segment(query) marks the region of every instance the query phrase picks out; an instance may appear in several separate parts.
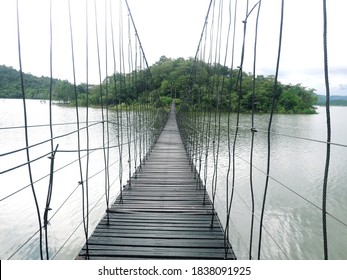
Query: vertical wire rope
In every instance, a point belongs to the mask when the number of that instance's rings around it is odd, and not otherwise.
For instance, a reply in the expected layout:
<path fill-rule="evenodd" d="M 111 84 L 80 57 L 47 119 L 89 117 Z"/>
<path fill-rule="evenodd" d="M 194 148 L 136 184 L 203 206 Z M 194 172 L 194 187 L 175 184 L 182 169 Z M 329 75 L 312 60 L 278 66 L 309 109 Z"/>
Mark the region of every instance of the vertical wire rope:
<path fill-rule="evenodd" d="M 143 108 L 144 108 L 143 120 L 142 125 L 143 123 L 143 146 L 142 144 L 143 150 L 143 164 L 146 164 L 147 156 L 147 145 L 148 133 L 148 129 L 146 129 L 148 123 L 149 111 L 148 105 L 149 101 L 149 92 L 148 94 L 149 89 L 148 82 L 148 77 L 147 72 L 148 71 L 144 70 L 145 81 L 144 86 L 146 90 L 145 103 Z M 142 58 L 141 63 L 145 70 L 144 60 L 143 56 Z M 143 55 L 143 51 L 142 54 Z"/>
<path fill-rule="evenodd" d="M 247 1 L 246 6 L 246 16 L 243 22 L 244 26 L 243 33 L 243 40 L 241 54 L 241 59 L 238 73 L 238 77 L 236 83 L 236 90 L 238 97 L 237 107 L 236 126 L 233 144 L 232 168 L 232 186 L 229 203 L 228 208 L 227 221 L 227 225 L 229 228 L 229 223 L 234 195 L 235 190 L 236 168 L 236 146 L 238 135 L 240 119 L 240 108 L 242 96 L 243 84 L 242 85 L 243 77 L 243 68 L 245 52 L 246 37 L 247 27 L 247 22 L 248 18 L 252 13 L 259 3 L 261 1 L 257 2 L 249 11 L 249 1 Z M 230 126 L 230 121 L 229 124 Z M 229 152 L 230 154 L 230 149 Z"/>
<path fill-rule="evenodd" d="M 223 101 L 223 93 L 224 77 L 223 73 L 222 83 L 220 86 L 220 78 L 219 80 L 221 64 L 220 66 L 221 54 L 221 49 L 223 21 L 223 0 L 221 0 L 219 6 L 218 18 L 217 31 L 215 62 L 214 64 L 217 65 L 217 85 L 215 117 L 216 117 L 215 129 L 217 140 L 216 155 L 215 159 L 214 172 L 214 184 L 212 190 L 212 208 L 215 209 L 215 199 L 217 191 L 218 179 L 218 166 L 220 145 L 221 123 L 221 110 L 220 105 Z M 211 225 L 213 228 L 214 220 L 214 215 L 212 215 Z M 224 65 L 225 67 L 227 54 L 225 54 Z M 218 126 L 217 123 L 217 118 L 218 120 Z M 219 89 L 221 85 L 221 90 Z"/>
<path fill-rule="evenodd" d="M 192 69 L 199 66 L 199 65 L 203 66 L 202 61 L 204 61 L 205 55 L 207 35 L 207 32 L 208 20 L 212 5 L 214 1 L 215 0 L 211 0 L 209 4 L 204 23 L 201 33 L 199 41 L 197 50 L 196 52 Z M 198 188 L 200 188 L 201 175 L 202 163 L 202 157 L 204 149 L 204 133 L 205 127 L 203 124 L 203 130 L 200 134 L 199 147 L 199 160 L 198 183 Z M 206 110 L 204 110 L 203 109 L 201 105 L 201 100 L 200 96 L 202 93 L 202 89 L 200 86 L 199 91 L 200 89 L 199 101 L 200 111 L 204 111 L 203 114 L 203 119 L 202 123 L 204 124 L 205 122 Z M 205 204 L 206 188 L 206 183 L 207 179 L 206 172 L 204 172 L 204 181 L 203 185 L 204 191 L 204 195 L 203 204 Z M 201 70 L 201 73 L 200 78 L 203 79 L 202 72 Z M 204 40 L 204 44 L 202 49 L 201 47 L 202 43 Z M 199 60 L 198 56 L 200 52 L 200 58 Z M 191 86 L 192 88 L 192 83 Z M 199 118 L 201 117 L 200 115 Z"/>
<path fill-rule="evenodd" d="M 198 60 L 197 57 L 198 59 L 199 50 L 201 50 L 201 44 L 204 37 L 206 40 L 206 33 L 207 29 L 208 21 L 209 16 L 212 5 L 212 4 L 214 1 L 215 0 L 210 0 L 210 1 L 206 16 L 205 17 L 204 25 L 203 26 L 200 37 L 197 50 L 195 56 L 194 63 Z M 203 52 L 205 52 L 206 42 L 205 40 L 204 49 L 203 47 Z"/>
<path fill-rule="evenodd" d="M 144 98 L 146 100 L 144 100 L 142 120 L 142 153 L 143 151 L 142 157 L 142 161 L 144 165 L 146 162 L 146 149 L 147 133 L 147 129 L 145 129 L 146 125 L 147 118 L 148 114 L 147 105 L 148 100 L 148 96 L 147 89 L 148 91 L 147 78 L 147 74 L 145 70 L 143 70 L 143 79 L 144 81 L 142 87 L 143 85 L 143 90 L 146 91 L 146 94 Z M 141 67 L 141 69 L 144 69 L 144 61 L 142 56 L 140 61 Z"/>
<path fill-rule="evenodd" d="M 58 146 L 58 144 L 54 151 L 54 142 L 52 118 L 52 98 L 53 76 L 53 71 L 52 54 L 53 56 L 52 47 L 53 36 L 52 29 L 52 0 L 50 0 L 49 16 L 50 44 L 50 54 L 49 58 L 50 64 L 50 75 L 49 98 L 49 125 L 50 135 L 51 155 L 49 156 L 50 162 L 50 166 L 49 183 L 47 193 L 46 202 L 43 219 L 44 221 L 45 238 L 46 256 L 47 261 L 49 258 L 48 231 L 48 223 L 49 225 L 48 213 L 51 209 L 50 204 L 52 196 L 53 186 L 54 166 L 54 162 L 55 156 Z"/>
<path fill-rule="evenodd" d="M 282 41 L 283 28 L 284 12 L 284 0 L 281 0 L 281 11 L 280 28 L 279 37 L 278 50 L 276 68 L 272 100 L 270 116 L 268 125 L 267 140 L 267 165 L 266 178 L 264 190 L 260 221 L 259 233 L 258 256 L 258 260 L 260 260 L 261 254 L 262 234 L 263 222 L 265 210 L 266 198 L 267 196 L 270 172 L 271 150 L 271 129 L 276 100 L 278 99 L 277 87 L 278 81 L 279 68 L 281 51 Z"/>
<path fill-rule="evenodd" d="M 117 111 L 118 125 L 118 132 L 120 138 L 119 153 L 120 160 L 119 169 L 119 176 L 121 192 L 120 203 L 123 203 L 123 191 L 122 193 L 123 187 L 123 159 L 122 161 L 123 155 L 123 129 L 122 96 L 123 92 L 122 87 L 122 83 L 123 65 L 122 67 L 123 61 L 122 56 L 124 56 L 123 51 L 123 27 L 122 6 L 122 1 L 120 1 L 119 16 L 119 54 L 118 52 L 119 58 L 119 103 L 121 111 L 122 112 Z"/>
<path fill-rule="evenodd" d="M 216 65 L 213 65 L 213 55 L 215 56 L 214 62 L 216 62 L 217 50 L 217 46 L 219 31 L 218 27 L 219 25 L 219 17 L 215 28 L 215 16 L 216 6 L 216 0 L 213 4 L 212 21 L 210 39 L 210 49 L 209 64 L 211 69 L 212 81 L 210 92 L 211 100 L 212 105 L 214 100 L 214 95 L 216 80 L 216 74 L 215 76 L 216 69 Z M 217 116 L 216 118 L 217 111 L 214 107 L 213 114 L 213 119 L 212 142 L 212 150 L 213 168 L 213 172 L 211 182 L 211 194 L 213 195 L 214 186 L 215 182 L 216 164 L 216 142 L 215 144 L 216 136 L 216 124 Z M 214 203 L 212 203 L 211 208 L 212 211 L 211 216 L 211 221 L 210 226 L 213 227 L 213 219 L 215 214 Z M 215 29 L 217 29 L 216 50 L 214 47 Z M 211 112 L 213 108 L 212 106 Z M 211 116 L 212 118 L 212 111 Z"/>
<path fill-rule="evenodd" d="M 27 113 L 26 100 L 24 81 L 23 73 L 22 69 L 21 46 L 20 28 L 19 9 L 19 5 L 18 0 L 16 0 L 16 8 L 17 30 L 18 55 L 19 63 L 19 67 L 21 87 L 23 107 L 24 121 L 25 138 L 26 146 L 26 155 L 28 164 L 28 171 L 30 182 L 32 192 L 36 209 L 39 227 L 39 247 L 41 260 L 43 260 L 43 253 L 42 230 L 42 225 L 40 211 L 36 194 L 35 187 L 33 181 L 32 171 L 30 161 L 29 141 Z"/>
<path fill-rule="evenodd" d="M 202 179 L 201 173 L 202 171 L 202 159 L 204 148 L 205 123 L 206 111 L 204 107 L 203 109 L 203 102 L 201 96 L 202 98 L 203 92 L 203 88 L 201 85 L 199 88 L 199 106 L 200 112 L 199 117 L 200 121 L 199 125 L 202 129 L 199 136 L 199 143 L 200 141 L 199 148 L 199 156 L 198 177 L 198 189 L 201 189 Z M 203 63 L 202 65 L 203 57 L 203 50 L 201 50 L 198 66 L 200 65 L 201 69 L 200 74 L 200 82 L 201 84 L 204 78 L 203 73 Z"/>
<path fill-rule="evenodd" d="M 224 88 L 226 75 L 225 70 L 224 72 L 227 63 L 228 51 L 229 47 L 229 43 L 231 26 L 232 21 L 231 20 L 231 1 L 229 1 L 229 10 L 228 8 L 229 14 L 229 20 L 228 24 L 226 42 L 223 67 L 223 72 L 221 86 L 221 92 L 220 100 L 217 101 L 222 105 L 224 101 L 223 97 L 224 93 Z M 220 108 L 218 119 L 219 117 L 218 124 L 218 131 L 217 162 L 217 172 L 218 170 L 218 158 L 220 147 L 221 127 L 221 115 L 222 111 Z M 227 258 L 227 256 L 229 249 L 228 242 L 224 237 L 225 258 Z M 215 190 L 215 194 L 216 194 L 217 185 L 216 184 Z M 214 194 L 213 200 L 213 204 L 215 199 L 215 195 Z M 221 11 L 223 10 L 223 6 L 221 6 Z M 220 50 L 221 48 L 221 40 L 220 42 Z M 224 19 L 221 19 L 221 23 L 222 21 Z M 226 232 L 226 227 L 225 230 Z"/>
<path fill-rule="evenodd" d="M 148 62 L 144 51 L 142 45 L 133 17 L 131 11 L 130 7 L 127 0 L 125 0 L 125 3 L 127 7 L 128 11 L 134 30 L 143 56 L 143 60 L 145 64 L 146 68 L 150 81 L 151 87 L 149 87 L 149 94 L 148 99 L 146 103 L 146 107 L 149 113 L 150 114 L 146 114 L 146 123 L 149 124 L 153 123 L 153 127 L 150 128 L 145 130 L 146 136 L 146 151 L 148 151 L 145 158 L 146 160 L 150 154 L 152 150 L 157 137 L 155 131 L 155 121 L 152 122 L 152 120 L 155 120 L 156 116 L 157 116 L 155 110 L 151 110 L 150 105 L 150 104 L 154 104 L 154 102 L 153 98 L 159 100 L 159 96 L 158 92 L 155 87 L 154 79 L 150 70 Z M 154 92 L 155 96 L 153 96 L 153 91 L 150 90 L 154 87 Z"/>
<path fill-rule="evenodd" d="M 204 120 L 205 112 L 205 111 L 202 105 L 203 101 L 202 100 L 203 90 L 202 86 L 199 86 L 198 91 L 198 117 L 198 121 L 197 128 L 199 128 L 198 139 L 197 153 L 196 158 L 197 162 L 196 171 L 198 176 L 197 177 L 197 188 L 201 190 L 201 186 L 202 180 L 201 180 L 202 158 L 204 142 L 205 124 Z M 201 54 L 203 50 L 201 50 L 200 53 L 200 58 L 196 66 L 201 68 L 200 73 L 198 68 L 197 72 L 201 74 L 195 79 L 199 79 L 196 84 L 201 84 L 204 77 L 203 76 L 203 69 L 202 60 L 201 58 L 202 54 Z M 201 49 L 200 45 L 198 49 Z"/>
<path fill-rule="evenodd" d="M 205 205 L 206 202 L 207 190 L 208 169 L 210 144 L 211 134 L 211 128 L 212 110 L 211 105 L 208 105 L 208 132 L 206 135 L 205 144 L 206 142 L 205 151 L 205 156 L 204 173 L 205 171 L 204 178 L 204 195 L 203 204 Z M 207 87 L 208 89 L 207 96 L 208 104 L 211 104 L 212 100 L 211 74 L 212 70 L 211 68 L 212 60 L 212 47 L 213 37 L 214 21 L 214 17 L 215 1 L 213 1 L 212 14 L 212 20 L 210 28 L 209 41 L 209 46 L 207 63 L 208 67 L 208 83 Z"/>
<path fill-rule="evenodd" d="M 143 127 L 142 123 L 144 114 L 143 102 L 142 97 L 139 97 L 141 101 L 140 103 L 139 110 L 139 128 L 138 126 L 139 132 L 139 169 L 141 170 L 144 157 L 142 145 L 143 145 Z M 139 92 L 144 92 L 145 90 L 144 85 L 143 87 L 144 75 L 142 68 L 142 64 L 141 49 L 139 49 L 139 75 L 140 75 L 139 79 L 140 83 L 139 87 Z"/>
<path fill-rule="evenodd" d="M 203 170 L 204 174 L 203 181 L 203 185 L 204 193 L 203 204 L 205 204 L 206 194 L 207 174 L 207 169 L 208 151 L 208 137 L 207 137 L 209 129 L 206 128 L 206 130 L 204 133 L 204 146 L 202 146 L 202 153 L 206 152 L 205 153 Z M 206 99 L 207 99 L 205 103 L 204 110 L 204 122 L 206 122 L 208 118 L 209 113 L 208 98 L 208 94 L 209 76 L 207 72 L 205 94 L 207 94 Z M 205 28 L 204 37 L 204 47 L 202 53 L 202 61 L 201 65 L 203 66 L 204 60 L 205 62 L 206 54 L 208 33 L 207 27 Z M 207 25 L 208 16 L 207 14 L 205 24 Z M 209 127 L 209 121 L 206 126 Z M 210 9 L 212 1 L 211 1 L 209 9 Z M 207 71 L 209 71 L 209 69 L 207 66 Z"/>
<path fill-rule="evenodd" d="M 135 129 L 133 130 L 134 134 L 134 140 L 136 140 L 136 142 L 134 142 L 134 160 L 135 178 L 137 178 L 137 172 L 138 164 L 137 166 L 138 156 L 138 151 L 139 153 L 138 145 L 139 141 L 138 136 L 138 131 L 139 111 L 139 104 L 135 104 L 137 105 L 133 107 L 134 109 L 135 116 L 134 117 L 134 127 Z M 138 89 L 138 72 L 137 74 L 138 68 L 137 70 L 138 64 L 138 49 L 136 35 L 135 36 L 135 53 L 134 82 L 135 86 L 134 90 L 136 94 L 136 98 L 137 102 L 139 100 Z"/>
<path fill-rule="evenodd" d="M 105 24 L 104 28 L 105 36 L 105 87 L 105 99 L 106 105 L 105 103 L 106 117 L 106 152 L 105 175 L 105 187 L 107 210 L 109 209 L 110 201 L 110 176 L 109 172 L 110 152 L 110 142 L 109 119 L 109 92 L 108 69 L 108 27 L 107 29 L 108 21 L 108 11 L 107 0 L 104 1 L 105 9 Z M 109 225 L 109 212 L 107 212 L 107 222 Z"/>
<path fill-rule="evenodd" d="M 328 244 L 327 221 L 327 197 L 328 179 L 330 163 L 330 156 L 331 144 L 330 146 L 331 138 L 331 126 L 330 103 L 330 90 L 329 79 L 328 56 L 328 51 L 327 34 L 328 30 L 327 26 L 328 22 L 327 15 L 327 5 L 326 0 L 323 0 L 323 38 L 324 60 L 324 71 L 326 94 L 326 121 L 327 133 L 326 158 L 324 175 L 323 186 L 322 209 L 323 236 L 323 241 L 324 259 L 328 261 Z"/>
<path fill-rule="evenodd" d="M 249 1 L 247 0 L 246 7 L 246 16 L 244 21 L 243 22 L 243 38 L 241 54 L 241 59 L 238 72 L 238 75 L 236 83 L 237 103 L 237 108 L 236 125 L 233 143 L 232 152 L 232 181 L 230 198 L 228 207 L 229 219 L 230 219 L 231 210 L 233 201 L 235 187 L 236 169 L 236 157 L 235 159 L 236 151 L 236 145 L 238 136 L 240 117 L 240 112 L 242 93 L 242 82 L 243 68 L 245 49 L 246 37 L 247 25 L 247 21 L 249 13 L 248 11 L 249 9 Z"/>
<path fill-rule="evenodd" d="M 89 125 L 89 27 L 88 23 L 89 21 L 89 17 L 88 0 L 85 0 L 85 7 L 86 19 L 85 24 L 86 24 L 85 28 L 86 36 L 85 45 L 86 55 L 85 60 L 86 58 L 86 150 L 87 148 L 85 174 L 86 174 L 85 187 L 85 192 L 82 192 L 82 204 L 83 226 L 86 243 L 85 244 L 86 248 L 86 252 L 85 259 L 89 259 L 89 238 L 88 240 L 89 234 L 89 167 L 90 155 L 89 150 L 90 146 Z"/>
<path fill-rule="evenodd" d="M 232 90 L 232 86 L 233 88 L 232 82 L 234 67 L 235 40 L 236 28 L 238 0 L 235 1 L 234 10 L 233 33 L 231 57 L 231 67 L 230 72 L 229 89 L 229 93 L 230 99 L 228 103 L 229 107 L 227 120 L 227 124 L 228 158 L 228 166 L 226 180 L 226 219 L 225 234 L 224 241 L 225 243 L 230 240 L 230 234 L 229 225 L 230 221 L 229 200 L 229 182 L 231 166 L 231 147 L 230 126 L 230 122 L 232 107 L 231 98 Z M 230 11 L 231 7 L 229 7 Z"/>
<path fill-rule="evenodd" d="M 70 0 L 68 0 L 69 23 L 71 53 L 73 81 L 74 88 L 75 106 L 76 115 L 77 135 L 77 149 L 78 157 L 79 173 L 80 179 L 78 183 L 81 186 L 82 190 L 83 195 L 84 193 L 84 183 L 82 167 L 81 150 L 80 122 L 79 118 L 78 99 L 77 91 L 76 78 L 75 63 L 74 44 L 73 31 L 72 22 L 71 9 Z"/>
<path fill-rule="evenodd" d="M 125 108 L 125 121 L 126 131 L 125 135 L 128 151 L 128 161 L 127 159 L 128 165 L 128 169 L 130 164 L 129 159 L 129 146 L 130 144 L 128 136 L 129 136 L 129 123 L 128 110 L 129 106 L 128 101 L 129 96 L 128 95 L 128 90 L 126 76 L 126 69 L 125 58 L 124 43 L 125 45 L 124 38 L 124 27 L 123 22 L 124 24 L 123 14 L 120 18 L 122 27 L 120 43 L 120 62 L 121 69 L 120 67 L 120 72 L 123 76 L 122 83 L 119 84 L 123 85 L 124 100 Z M 123 7 L 121 7 L 120 11 L 122 11 Z"/>
<path fill-rule="evenodd" d="M 126 113 L 127 121 L 127 130 L 128 152 L 128 186 L 131 187 L 132 164 L 131 147 L 132 138 L 132 134 L 131 115 L 131 105 L 130 107 L 127 101 Z M 128 68 L 129 66 L 128 72 L 129 70 L 128 88 L 127 92 L 129 96 L 127 97 L 131 100 L 132 96 L 131 95 L 132 91 L 131 84 L 132 72 L 133 68 L 132 53 L 132 47 L 130 26 L 130 15 L 128 15 Z"/>
<path fill-rule="evenodd" d="M 119 163 L 118 167 L 119 177 L 118 175 L 119 181 L 119 191 L 120 203 L 123 203 L 123 198 L 122 177 L 122 170 L 123 166 L 122 161 L 122 148 L 123 144 L 122 137 L 122 127 L 120 117 L 119 109 L 121 102 L 121 97 L 117 90 L 117 77 L 116 75 L 117 71 L 116 56 L 115 43 L 114 32 L 113 13 L 112 0 L 110 0 L 110 19 L 111 27 L 110 25 L 111 31 L 112 52 L 113 60 L 113 76 L 114 90 L 114 94 L 116 102 L 117 134 L 117 141 L 118 151 Z"/>
<path fill-rule="evenodd" d="M 259 19 L 261 4 L 261 0 L 258 3 L 258 9 L 257 13 L 255 30 L 254 47 L 253 70 L 252 92 L 251 99 L 252 106 L 251 125 L 251 137 L 250 160 L 250 182 L 251 204 L 251 226 L 250 230 L 249 251 L 249 260 L 253 259 L 252 258 L 253 235 L 254 222 L 255 208 L 254 194 L 253 177 L 253 163 L 254 147 L 255 135 L 256 131 L 254 119 L 255 115 L 255 101 L 256 79 L 256 67 L 257 49 L 258 29 L 259 23 Z"/>
<path fill-rule="evenodd" d="M 103 155 L 105 170 L 104 186 L 105 190 L 105 194 L 106 206 L 107 210 L 109 209 L 109 199 L 107 189 L 107 157 L 106 147 L 105 132 L 105 121 L 104 108 L 103 89 L 102 84 L 101 63 L 100 54 L 99 37 L 98 24 L 98 20 L 97 9 L 96 0 L 94 0 L 94 7 L 95 25 L 96 43 L 97 59 L 98 63 L 99 83 L 99 87 L 100 101 L 101 107 L 102 129 L 102 135 L 103 151 Z M 107 224 L 109 224 L 109 215 L 108 210 L 107 213 Z"/>

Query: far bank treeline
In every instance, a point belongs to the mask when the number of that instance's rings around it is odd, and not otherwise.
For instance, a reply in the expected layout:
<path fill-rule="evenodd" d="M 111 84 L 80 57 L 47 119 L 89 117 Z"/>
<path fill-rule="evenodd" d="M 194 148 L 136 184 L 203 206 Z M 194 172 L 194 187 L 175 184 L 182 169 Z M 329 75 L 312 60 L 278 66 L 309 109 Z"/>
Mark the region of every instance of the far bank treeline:
<path fill-rule="evenodd" d="M 88 91 L 88 104 L 92 106 L 100 106 L 102 101 L 112 107 L 122 103 L 130 104 L 140 102 L 146 102 L 160 106 L 168 106 L 173 98 L 178 105 L 185 104 L 191 107 L 199 106 L 208 109 L 218 106 L 221 110 L 237 111 L 238 99 L 240 97 L 240 108 L 242 112 L 250 112 L 254 101 L 254 108 L 256 112 L 264 113 L 269 112 L 272 100 L 274 81 L 274 76 L 268 76 L 258 75 L 255 81 L 256 87 L 253 103 L 252 99 L 253 76 L 248 73 L 242 73 L 242 86 L 240 91 L 238 82 L 240 78 L 238 68 L 231 72 L 230 68 L 219 65 L 212 66 L 202 62 L 197 62 L 193 68 L 194 59 L 170 59 L 162 56 L 158 62 L 151 66 L 149 70 L 136 70 L 129 74 L 121 74 L 117 73 L 106 78 L 101 85 L 91 85 L 81 84 L 76 86 L 76 90 L 78 97 L 78 105 L 86 106 L 86 96 Z M 318 102 L 314 89 L 309 89 L 301 85 L 287 85 L 279 83 L 276 93 L 276 113 L 315 113 L 314 105 Z M 21 98 L 19 72 L 9 67 L 0 66 L 0 98 Z M 24 74 L 24 82 L 27 98 L 42 99 L 49 99 L 50 78 L 45 77 L 36 77 L 30 74 Z M 65 103 L 75 103 L 75 90 L 74 85 L 66 81 L 54 79 L 52 83 L 52 94 L 54 100 Z"/>

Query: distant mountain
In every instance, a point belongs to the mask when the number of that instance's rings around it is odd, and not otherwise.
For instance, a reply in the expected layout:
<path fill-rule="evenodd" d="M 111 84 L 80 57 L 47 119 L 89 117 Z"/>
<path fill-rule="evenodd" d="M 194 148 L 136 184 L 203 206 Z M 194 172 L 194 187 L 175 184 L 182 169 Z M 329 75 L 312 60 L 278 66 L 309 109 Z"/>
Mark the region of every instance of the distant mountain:
<path fill-rule="evenodd" d="M 337 106 L 347 106 L 347 96 L 332 95 L 331 97 L 330 95 L 330 105 Z M 324 95 L 316 95 L 318 96 L 318 100 L 316 105 L 322 105 L 324 106 L 326 102 L 326 96 Z"/>

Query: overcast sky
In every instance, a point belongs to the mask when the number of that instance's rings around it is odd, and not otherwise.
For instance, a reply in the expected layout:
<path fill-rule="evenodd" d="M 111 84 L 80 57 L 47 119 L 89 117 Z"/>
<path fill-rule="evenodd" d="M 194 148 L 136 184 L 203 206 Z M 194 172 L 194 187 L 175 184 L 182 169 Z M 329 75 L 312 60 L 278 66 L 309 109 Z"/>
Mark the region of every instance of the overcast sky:
<path fill-rule="evenodd" d="M 156 63 L 162 55 L 172 58 L 182 57 L 186 58 L 194 57 L 210 0 L 128 0 L 149 65 Z M 323 70 L 323 45 L 322 0 L 285 0 L 285 6 L 283 44 L 279 77 L 282 82 L 295 84 L 300 83 L 310 88 L 315 88 L 319 94 L 325 94 Z M 23 71 L 40 76 L 49 74 L 49 0 L 19 0 L 20 24 L 22 49 Z M 345 15 L 347 8 L 347 0 L 328 0 L 328 24 L 329 28 L 328 39 L 330 80 L 332 95 L 347 95 L 347 57 L 345 53 L 347 42 L 345 38 L 347 19 Z M 274 75 L 277 51 L 281 0 L 262 0 L 258 40 L 257 74 Z M 71 54 L 67 0 L 53 0 L 53 75 L 58 78 L 72 80 Z M 0 63 L 18 69 L 18 55 L 16 25 L 16 0 L 0 0 Z M 71 8 L 73 24 L 77 82 L 85 82 L 85 0 L 71 0 Z M 98 78 L 95 30 L 94 1 L 88 0 L 89 6 L 90 82 L 97 83 Z M 245 71 L 252 72 L 255 11 L 248 19 L 245 64 Z M 235 60 L 235 67 L 239 63 L 242 40 L 242 21 L 245 15 L 244 8 L 245 0 L 239 0 L 239 13 L 237 17 L 237 34 Z M 104 0 L 97 0 L 98 20 L 101 60 L 105 58 L 104 33 Z M 113 17 L 115 22 L 119 22 L 118 4 L 120 0 L 113 0 Z M 229 0 L 224 0 L 224 13 L 228 15 Z M 124 14 L 124 21 L 127 25 L 127 14 Z M 250 0 L 250 6 L 257 2 Z M 230 65 L 230 52 L 227 60 Z M 224 27 L 224 36 L 226 36 L 226 27 Z"/>

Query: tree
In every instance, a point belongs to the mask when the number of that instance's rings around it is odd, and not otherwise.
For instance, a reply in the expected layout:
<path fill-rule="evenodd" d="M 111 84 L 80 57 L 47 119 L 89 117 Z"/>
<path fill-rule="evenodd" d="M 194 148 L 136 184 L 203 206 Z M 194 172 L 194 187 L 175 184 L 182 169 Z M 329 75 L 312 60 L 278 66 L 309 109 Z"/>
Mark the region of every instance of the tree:
<path fill-rule="evenodd" d="M 202 61 L 196 61 L 192 58 L 186 59 L 181 58 L 173 59 L 161 56 L 159 60 L 148 69 L 143 70 L 137 69 L 130 73 L 115 73 L 105 78 L 101 85 L 89 86 L 88 104 L 98 106 L 103 100 L 103 105 L 114 105 L 135 103 L 140 101 L 155 106 L 167 106 L 173 98 L 179 103 L 183 102 L 186 108 L 198 108 L 205 110 L 217 107 L 221 110 L 227 111 L 229 110 L 236 111 L 240 100 L 240 111 L 245 112 L 251 112 L 254 107 L 255 112 L 265 113 L 270 111 L 274 92 L 274 76 L 258 75 L 255 79 L 255 91 L 253 97 L 253 74 L 240 72 L 240 69 L 230 69 L 219 64 L 209 64 Z M 313 89 L 308 89 L 300 84 L 292 85 L 286 85 L 278 83 L 276 95 L 275 112 L 286 113 L 315 113 L 314 105 L 317 101 L 317 97 Z M 21 98 L 19 72 L 9 67 L 0 66 L 0 97 Z M 27 98 L 49 99 L 50 78 L 45 77 L 36 77 L 30 74 L 24 74 L 24 81 Z M 74 86 L 67 81 L 53 79 L 53 98 L 66 103 L 75 102 Z M 87 84 L 81 84 L 76 87 L 78 98 L 78 105 L 86 105 Z"/>

